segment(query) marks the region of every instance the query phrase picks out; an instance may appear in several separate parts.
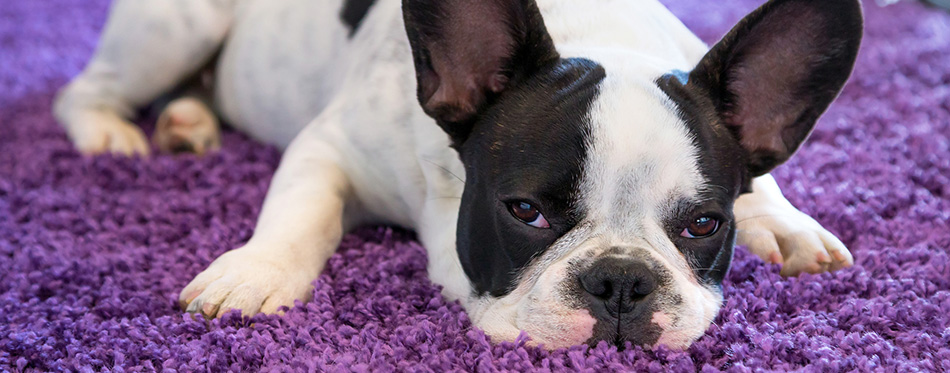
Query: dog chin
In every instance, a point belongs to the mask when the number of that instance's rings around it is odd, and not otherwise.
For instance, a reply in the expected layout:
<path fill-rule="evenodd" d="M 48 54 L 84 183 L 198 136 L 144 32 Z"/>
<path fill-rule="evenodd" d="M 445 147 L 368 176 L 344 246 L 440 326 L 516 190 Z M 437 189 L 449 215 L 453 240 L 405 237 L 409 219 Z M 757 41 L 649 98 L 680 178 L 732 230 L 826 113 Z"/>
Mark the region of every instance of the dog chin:
<path fill-rule="evenodd" d="M 660 311 L 654 313 L 651 321 L 663 330 L 653 348 L 662 345 L 672 349 L 684 350 L 703 335 L 712 323 L 720 308 L 723 301 L 722 293 L 718 289 L 707 287 L 696 288 L 696 296 L 691 298 L 696 300 L 682 309 L 681 315 L 692 310 L 699 310 L 700 315 L 683 315 L 676 317 L 666 312 Z"/>

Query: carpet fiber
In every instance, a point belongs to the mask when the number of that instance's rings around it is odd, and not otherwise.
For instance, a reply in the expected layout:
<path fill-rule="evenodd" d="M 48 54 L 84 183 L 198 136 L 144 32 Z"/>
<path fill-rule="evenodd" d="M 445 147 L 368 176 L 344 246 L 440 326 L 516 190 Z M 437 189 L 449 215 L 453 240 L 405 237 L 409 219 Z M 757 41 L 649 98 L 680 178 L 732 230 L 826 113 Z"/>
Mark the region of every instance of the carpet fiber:
<path fill-rule="evenodd" d="M 774 173 L 791 201 L 835 232 L 853 251 L 857 265 L 839 272 L 782 279 L 777 266 L 766 264 L 740 247 L 725 283 L 726 303 L 711 329 L 687 351 L 629 349 L 620 351 L 603 343 L 593 348 L 581 346 L 550 352 L 524 346 L 524 341 L 492 345 L 481 331 L 475 330 L 460 305 L 445 301 L 425 273 L 426 255 L 411 233 L 384 227 L 363 228 L 347 236 L 325 272 L 315 283 L 314 300 L 294 307 L 284 317 L 260 316 L 248 320 L 232 315 L 210 323 L 183 314 L 176 305 L 178 291 L 218 255 L 248 240 L 280 152 L 231 131 L 224 135 L 224 151 L 204 158 L 160 156 L 142 160 L 105 156 L 86 158 L 74 151 L 49 112 L 54 92 L 81 70 L 94 48 L 108 8 L 107 0 L 4 1 L 0 9 L 0 370 L 152 371 L 157 369 L 196 370 L 477 370 L 692 371 L 768 369 L 927 371 L 950 371 L 950 99 L 950 14 L 908 0 L 886 7 L 866 2 L 867 33 L 853 78 L 797 157 Z M 705 40 L 712 42 L 761 0 L 712 1 L 666 0 L 671 9 Z"/>

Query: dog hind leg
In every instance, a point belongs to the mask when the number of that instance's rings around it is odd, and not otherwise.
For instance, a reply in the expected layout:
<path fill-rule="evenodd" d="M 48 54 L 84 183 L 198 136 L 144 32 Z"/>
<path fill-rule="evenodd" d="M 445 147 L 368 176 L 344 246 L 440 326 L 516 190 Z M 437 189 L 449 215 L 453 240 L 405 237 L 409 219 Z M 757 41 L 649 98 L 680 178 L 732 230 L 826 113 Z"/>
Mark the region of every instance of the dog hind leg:
<path fill-rule="evenodd" d="M 137 109 L 146 105 L 197 71 L 214 55 L 226 37 L 233 18 L 233 0 L 117 0 L 112 7 L 97 50 L 85 69 L 58 94 L 54 104 L 54 113 L 75 145 L 84 154 L 95 154 L 109 152 L 130 155 L 148 153 L 149 149 L 142 131 L 129 122 Z"/>

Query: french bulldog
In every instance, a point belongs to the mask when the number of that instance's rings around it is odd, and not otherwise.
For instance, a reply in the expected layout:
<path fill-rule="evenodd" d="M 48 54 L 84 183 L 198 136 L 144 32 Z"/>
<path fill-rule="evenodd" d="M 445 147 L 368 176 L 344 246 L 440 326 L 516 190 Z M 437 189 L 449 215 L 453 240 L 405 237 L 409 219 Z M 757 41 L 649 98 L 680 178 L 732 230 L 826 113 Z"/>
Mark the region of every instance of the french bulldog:
<path fill-rule="evenodd" d="M 596 342 L 684 348 L 705 333 L 723 301 L 722 284 L 737 242 L 767 261 L 782 264 L 782 275 L 831 271 L 852 265 L 854 259 L 841 241 L 787 201 L 768 172 L 791 157 L 849 78 L 863 34 L 859 0 L 771 0 L 744 18 L 710 49 L 660 3 L 649 0 L 115 0 L 95 55 L 84 71 L 59 93 L 53 111 L 79 150 L 85 153 L 147 154 L 150 148 L 141 130 L 129 122 L 136 111 L 201 73 L 209 95 L 182 93 L 163 109 L 154 137 L 158 149 L 206 152 L 219 147 L 218 119 L 255 138 L 285 150 L 249 242 L 220 256 L 181 291 L 180 302 L 185 310 L 213 317 L 238 309 L 245 315 L 280 312 L 311 296 L 313 283 L 347 231 L 358 224 L 392 224 L 414 229 L 428 253 L 428 274 L 448 299 L 461 302 L 474 324 L 497 341 L 513 340 L 522 332 L 547 349 Z"/>

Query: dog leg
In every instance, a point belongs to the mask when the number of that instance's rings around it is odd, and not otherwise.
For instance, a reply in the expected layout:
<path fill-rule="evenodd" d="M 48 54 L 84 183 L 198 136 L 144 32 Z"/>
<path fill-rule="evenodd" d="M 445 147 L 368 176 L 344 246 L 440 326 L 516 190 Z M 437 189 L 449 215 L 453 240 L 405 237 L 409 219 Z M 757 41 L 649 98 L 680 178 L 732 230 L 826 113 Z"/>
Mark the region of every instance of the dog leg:
<path fill-rule="evenodd" d="M 292 306 L 295 299 L 306 301 L 312 296 L 312 281 L 320 274 L 328 259 L 336 249 L 344 233 L 343 220 L 344 205 L 351 192 L 350 182 L 339 165 L 339 157 L 333 147 L 304 136 L 299 136 L 288 149 L 273 179 L 253 236 L 246 245 L 221 255 L 204 271 L 197 276 L 180 293 L 180 306 L 190 312 L 198 312 L 208 317 L 220 317 L 230 309 L 241 309 L 244 316 L 251 316 L 259 312 L 274 313 L 282 306 Z"/>
<path fill-rule="evenodd" d="M 233 0 L 118 0 L 112 8 L 97 51 L 82 73 L 66 86 L 58 95 L 54 104 L 54 114 L 64 127 L 69 137 L 81 152 L 88 154 L 110 152 L 128 155 L 149 153 L 149 148 L 142 132 L 129 122 L 136 110 L 171 89 L 183 79 L 197 71 L 217 51 L 224 39 L 231 23 Z"/>
<path fill-rule="evenodd" d="M 783 195 L 774 179 L 769 174 L 753 180 L 753 192 L 742 196 L 736 201 L 735 212 L 738 228 L 737 241 L 764 260 L 782 264 L 781 275 L 786 276 L 794 276 L 803 272 L 814 273 L 832 271 L 851 266 L 853 262 L 852 255 L 842 242 L 833 234 L 825 229 L 814 219 L 795 208 Z"/>

